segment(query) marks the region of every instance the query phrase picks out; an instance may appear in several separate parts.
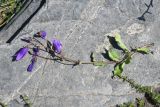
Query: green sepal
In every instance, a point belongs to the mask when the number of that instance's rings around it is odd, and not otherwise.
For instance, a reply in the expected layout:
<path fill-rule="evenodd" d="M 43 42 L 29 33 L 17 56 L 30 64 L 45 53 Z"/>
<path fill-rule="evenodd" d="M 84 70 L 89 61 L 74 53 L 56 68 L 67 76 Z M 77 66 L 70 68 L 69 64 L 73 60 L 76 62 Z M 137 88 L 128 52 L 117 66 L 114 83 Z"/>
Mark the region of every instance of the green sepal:
<path fill-rule="evenodd" d="M 120 61 L 120 56 L 117 51 L 116 51 L 112 49 L 111 48 L 108 52 L 108 55 L 111 60 L 116 61 Z"/>
<path fill-rule="evenodd" d="M 120 34 L 116 33 L 115 36 L 115 41 L 116 41 L 118 46 L 126 52 L 127 50 L 128 52 L 128 49 L 122 41 L 121 38 Z"/>
<path fill-rule="evenodd" d="M 125 62 L 121 63 L 120 63 L 115 66 L 113 73 L 114 76 L 120 76 L 121 78 L 121 74 L 122 74 L 125 63 Z"/>

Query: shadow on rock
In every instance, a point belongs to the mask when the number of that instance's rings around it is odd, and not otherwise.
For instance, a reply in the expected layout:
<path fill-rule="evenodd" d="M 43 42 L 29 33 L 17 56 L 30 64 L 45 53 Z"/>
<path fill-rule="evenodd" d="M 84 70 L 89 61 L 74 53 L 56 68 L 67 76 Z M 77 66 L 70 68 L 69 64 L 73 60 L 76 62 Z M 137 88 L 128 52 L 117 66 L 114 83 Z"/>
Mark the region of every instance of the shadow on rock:
<path fill-rule="evenodd" d="M 151 14 L 153 13 L 149 12 L 150 7 L 153 7 L 153 0 L 151 0 L 149 4 L 149 5 L 145 3 L 145 4 L 147 8 L 143 14 L 139 17 L 137 19 L 141 20 L 142 21 L 146 21 L 145 16 L 145 14 L 148 14 L 146 13 Z"/>

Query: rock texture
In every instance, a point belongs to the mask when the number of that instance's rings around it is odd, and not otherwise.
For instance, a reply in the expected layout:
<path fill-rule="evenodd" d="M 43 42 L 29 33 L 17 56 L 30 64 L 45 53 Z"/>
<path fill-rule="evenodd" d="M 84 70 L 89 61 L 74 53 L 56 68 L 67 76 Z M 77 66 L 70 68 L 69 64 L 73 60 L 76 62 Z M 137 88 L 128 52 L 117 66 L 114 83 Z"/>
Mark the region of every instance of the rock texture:
<path fill-rule="evenodd" d="M 136 19 L 141 16 L 145 12 L 147 8 L 144 3 L 149 4 L 151 0 L 48 0 L 42 8 L 25 28 L 20 33 L 13 41 L 10 45 L 4 43 L 0 45 L 0 99 L 7 103 L 8 101 L 10 107 L 23 107 L 23 103 L 21 101 L 17 102 L 20 94 L 24 94 L 28 95 L 34 107 L 109 107 L 128 101 L 132 101 L 136 97 L 142 96 L 135 92 L 134 88 L 132 90 L 128 84 L 116 79 L 111 79 L 113 67 L 113 64 L 103 68 L 98 68 L 91 65 L 82 65 L 74 67 L 63 65 L 49 61 L 39 59 L 33 72 L 29 74 L 26 70 L 31 57 L 28 55 L 24 60 L 17 62 L 12 62 L 12 55 L 21 47 L 26 44 L 20 40 L 21 38 L 28 37 L 41 30 L 46 30 L 48 39 L 57 38 L 63 43 L 63 52 L 66 56 L 83 60 L 89 60 L 90 51 L 100 52 L 99 53 L 103 52 L 103 49 L 109 46 L 107 35 L 113 35 L 114 32 L 119 32 L 122 36 L 123 41 L 125 42 L 127 46 L 139 46 L 146 43 L 154 42 L 155 46 L 152 48 L 155 54 L 145 55 L 136 55 L 128 66 L 125 67 L 124 73 L 141 84 L 153 86 L 160 83 L 160 29 L 160 0 L 153 0 L 153 6 L 148 10 L 153 14 L 145 14 L 146 21 Z"/>

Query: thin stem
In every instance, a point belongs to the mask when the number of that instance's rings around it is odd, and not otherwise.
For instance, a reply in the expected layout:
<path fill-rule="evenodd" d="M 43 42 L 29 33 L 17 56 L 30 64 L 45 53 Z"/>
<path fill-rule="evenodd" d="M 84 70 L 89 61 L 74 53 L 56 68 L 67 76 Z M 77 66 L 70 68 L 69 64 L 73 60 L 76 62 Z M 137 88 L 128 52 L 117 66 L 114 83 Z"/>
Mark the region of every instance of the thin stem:
<path fill-rule="evenodd" d="M 32 39 L 39 43 L 39 44 L 45 48 L 47 47 L 37 39 L 34 37 Z"/>
<path fill-rule="evenodd" d="M 42 47 L 38 47 L 40 48 L 38 49 L 44 50 L 41 48 L 43 47 L 43 48 L 47 50 L 45 51 L 51 54 L 52 53 L 54 53 L 55 58 L 56 57 L 60 59 L 61 60 L 68 61 L 66 62 L 71 62 L 76 65 L 83 64 L 93 64 L 96 62 L 85 62 L 78 60 L 74 60 L 64 56 L 60 54 L 55 53 L 56 52 L 52 49 L 48 47 L 47 47 L 37 39 L 33 37 L 33 40 L 39 44 L 41 45 Z M 131 57 L 137 52 L 132 50 L 128 53 L 128 56 L 126 53 L 126 57 L 124 57 L 121 61 L 117 62 L 113 61 L 109 62 L 103 62 L 109 64 L 117 63 L 121 63 L 125 61 L 128 57 Z M 153 43 L 149 44 L 145 44 L 144 46 L 141 47 L 148 47 L 153 46 Z M 45 59 L 45 57 L 42 56 L 40 57 Z M 48 40 L 45 39 L 47 43 Z M 33 45 L 35 46 L 34 42 Z"/>
<path fill-rule="evenodd" d="M 95 62 L 99 62 L 97 61 L 91 62 L 87 62 L 78 60 L 74 60 L 64 56 L 60 54 L 55 53 L 53 49 L 49 48 L 44 45 L 42 44 L 44 43 L 42 43 L 38 40 L 36 38 L 32 38 L 36 41 L 34 42 L 38 42 L 42 47 L 39 47 L 39 49 L 49 53 L 52 53 L 53 52 L 55 56 L 56 57 L 60 59 L 58 60 L 62 60 L 73 63 L 74 64 L 70 64 L 73 65 L 86 64 L 94 64 Z M 113 61 L 108 62 L 103 61 L 103 63 L 109 64 L 118 63 Z M 54 59 L 47 58 L 42 56 L 38 56 L 45 59 L 54 60 Z M 42 48 L 43 46 L 46 50 L 46 51 L 43 49 Z M 36 46 L 33 42 L 32 44 L 35 46 Z"/>
<path fill-rule="evenodd" d="M 69 65 L 82 64 L 89 64 L 87 65 L 92 64 L 94 64 L 96 61 L 94 62 L 88 62 L 82 61 L 84 62 L 79 61 L 75 62 L 72 62 L 72 64 L 70 63 L 66 63 L 61 61 L 61 59 L 62 58 L 56 58 L 58 59 L 52 58 L 54 59 L 46 57 L 38 55 L 36 55 L 37 57 L 48 60 L 53 60 L 57 62 L 65 65 Z M 110 64 L 116 63 L 112 61 L 109 62 L 103 61 L 103 63 Z M 31 55 L 35 55 L 33 53 L 29 53 Z M 64 60 L 70 62 L 72 61 Z M 60 61 L 58 61 L 59 59 Z M 98 62 L 99 61 L 97 61 L 97 62 Z"/>

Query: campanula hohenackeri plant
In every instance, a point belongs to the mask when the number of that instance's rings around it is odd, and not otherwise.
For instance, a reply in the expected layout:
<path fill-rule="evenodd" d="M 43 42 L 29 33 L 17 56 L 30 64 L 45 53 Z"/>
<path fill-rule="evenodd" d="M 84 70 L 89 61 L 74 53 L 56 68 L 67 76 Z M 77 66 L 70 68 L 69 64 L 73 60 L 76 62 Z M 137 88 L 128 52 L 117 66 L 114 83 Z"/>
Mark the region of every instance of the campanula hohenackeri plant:
<path fill-rule="evenodd" d="M 14 56 L 15 56 L 15 60 L 17 61 L 21 60 L 28 52 L 32 57 L 30 63 L 27 69 L 28 73 L 32 71 L 37 60 L 37 58 L 41 58 L 49 60 L 53 60 L 58 62 L 62 64 L 73 65 L 73 66 L 81 64 L 92 64 L 96 66 L 103 66 L 109 64 L 117 63 L 117 64 L 114 71 L 114 75 L 120 75 L 122 72 L 124 70 L 119 68 L 123 68 L 124 65 L 130 62 L 132 55 L 136 52 L 142 52 L 147 53 L 149 52 L 147 47 L 149 46 L 147 45 L 135 49 L 129 50 L 121 40 L 121 39 L 120 35 L 116 34 L 115 38 L 114 38 L 117 43 L 121 49 L 122 48 L 126 52 L 125 59 L 120 57 L 116 52 L 112 51 L 109 50 L 108 52 L 109 58 L 110 56 L 111 61 L 99 61 L 95 60 L 93 54 L 90 56 L 91 60 L 87 62 L 85 61 L 76 60 L 65 57 L 62 53 L 62 43 L 57 39 L 55 39 L 55 38 L 50 41 L 46 39 L 47 34 L 45 31 L 42 31 L 38 32 L 31 37 L 23 39 L 22 40 L 28 43 L 28 44 L 19 50 Z M 52 57 L 52 58 L 45 57 L 40 55 L 41 51 L 49 53 Z M 40 40 L 47 42 L 45 44 L 41 42 L 42 41 Z M 39 39 L 41 38 L 41 40 Z M 48 45 L 45 45 L 46 44 Z"/>
<path fill-rule="evenodd" d="M 131 86 L 135 86 L 136 87 L 138 86 L 138 88 L 135 88 L 137 91 L 142 92 L 148 92 L 154 100 L 154 96 L 160 96 L 159 94 L 157 95 L 146 88 L 144 87 L 143 89 L 145 90 L 142 90 L 141 86 L 139 85 L 134 84 L 125 78 L 122 77 L 125 77 L 121 75 L 123 71 L 123 69 L 125 65 L 130 63 L 133 56 L 136 53 L 148 54 L 151 53 L 149 47 L 154 45 L 153 43 L 149 44 L 146 44 L 143 46 L 135 48 L 130 48 L 132 49 L 127 48 L 123 42 L 122 43 L 121 37 L 119 34 L 115 34 L 114 40 L 121 50 L 122 55 L 119 55 L 113 48 L 113 47 L 106 51 L 107 52 L 102 54 L 107 55 L 106 59 L 108 56 L 109 58 L 109 60 L 105 61 L 104 60 L 100 61 L 99 60 L 95 60 L 95 56 L 93 52 L 91 53 L 90 58 L 91 58 L 89 62 L 84 61 L 76 60 L 65 57 L 62 53 L 62 45 L 60 41 L 56 39 L 53 39 L 50 41 L 46 39 L 46 34 L 48 34 L 44 31 L 41 31 L 37 33 L 32 37 L 27 38 L 25 39 L 21 39 L 26 42 L 27 42 L 27 45 L 22 48 L 19 49 L 14 56 L 15 60 L 18 61 L 22 59 L 28 52 L 32 57 L 30 63 L 27 69 L 28 72 L 32 72 L 36 62 L 38 58 L 42 58 L 48 60 L 53 60 L 62 64 L 75 66 L 81 64 L 91 64 L 95 66 L 104 66 L 108 64 L 115 64 L 113 73 L 113 77 L 117 77 L 124 80 L 125 81 L 130 82 Z M 40 51 L 46 52 L 50 54 L 51 57 L 45 57 L 43 54 L 42 56 Z M 41 40 L 47 42 L 45 43 L 41 42 Z M 160 99 L 156 100 L 156 101 L 160 102 Z M 149 91 L 144 91 L 147 89 Z"/>

